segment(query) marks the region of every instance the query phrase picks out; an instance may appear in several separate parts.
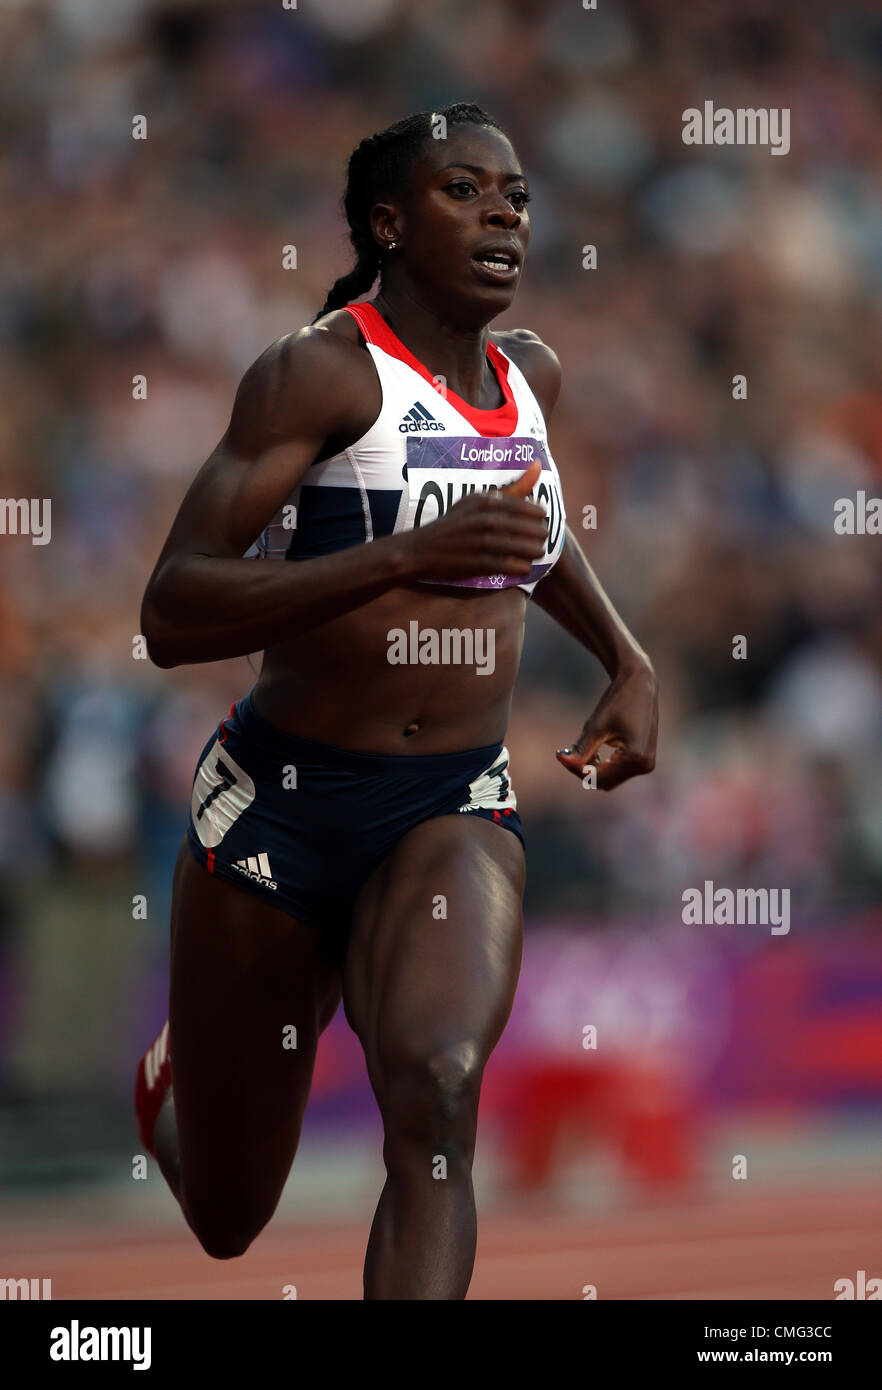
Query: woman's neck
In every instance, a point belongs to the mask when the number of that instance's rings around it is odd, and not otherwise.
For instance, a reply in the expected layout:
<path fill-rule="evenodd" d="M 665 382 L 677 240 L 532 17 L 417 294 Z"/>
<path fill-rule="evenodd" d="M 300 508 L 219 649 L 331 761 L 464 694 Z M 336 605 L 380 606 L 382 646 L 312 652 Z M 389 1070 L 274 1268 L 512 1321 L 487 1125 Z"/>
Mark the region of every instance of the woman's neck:
<path fill-rule="evenodd" d="M 383 287 L 372 302 L 393 332 L 419 361 L 437 376 L 443 376 L 448 389 L 478 408 L 493 408 L 499 404 L 500 391 L 496 377 L 487 359 L 488 326 L 461 327 L 451 322 L 399 286 L 391 291 Z"/>

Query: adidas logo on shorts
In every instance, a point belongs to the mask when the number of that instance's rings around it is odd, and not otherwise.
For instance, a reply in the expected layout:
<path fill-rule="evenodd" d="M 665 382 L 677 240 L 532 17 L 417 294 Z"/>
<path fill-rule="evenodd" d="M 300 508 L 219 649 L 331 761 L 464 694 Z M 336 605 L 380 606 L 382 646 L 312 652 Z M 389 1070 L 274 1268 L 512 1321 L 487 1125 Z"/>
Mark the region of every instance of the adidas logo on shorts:
<path fill-rule="evenodd" d="M 421 403 L 416 402 L 406 414 L 398 427 L 400 432 L 406 433 L 427 431 L 446 432 L 447 427 L 442 423 L 438 422 L 426 409 Z"/>
<path fill-rule="evenodd" d="M 268 856 L 264 851 L 255 856 L 233 862 L 233 867 L 251 879 L 258 882 L 271 889 L 275 890 L 279 887 L 277 883 L 272 877 Z"/>

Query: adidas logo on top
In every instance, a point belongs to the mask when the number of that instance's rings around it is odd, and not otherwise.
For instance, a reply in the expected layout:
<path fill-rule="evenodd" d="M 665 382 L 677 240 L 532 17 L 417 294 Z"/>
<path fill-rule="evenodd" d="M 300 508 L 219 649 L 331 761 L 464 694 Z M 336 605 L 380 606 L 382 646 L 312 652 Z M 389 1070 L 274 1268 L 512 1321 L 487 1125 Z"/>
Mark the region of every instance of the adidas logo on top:
<path fill-rule="evenodd" d="M 239 860 L 234 862 L 233 867 L 246 876 L 258 882 L 271 889 L 276 890 L 279 886 L 272 876 L 268 858 L 266 852 L 261 852 L 257 856 Z"/>
<path fill-rule="evenodd" d="M 446 431 L 446 426 L 435 419 L 420 402 L 416 402 L 406 414 L 399 425 L 399 432 L 406 433 L 428 431 Z"/>

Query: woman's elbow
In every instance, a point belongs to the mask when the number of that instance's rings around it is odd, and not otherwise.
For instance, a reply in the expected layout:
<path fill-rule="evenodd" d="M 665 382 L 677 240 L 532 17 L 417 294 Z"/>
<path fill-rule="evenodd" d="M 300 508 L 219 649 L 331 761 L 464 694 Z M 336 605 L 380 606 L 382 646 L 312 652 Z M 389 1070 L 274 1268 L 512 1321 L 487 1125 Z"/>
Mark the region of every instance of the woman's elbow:
<path fill-rule="evenodd" d="M 142 604 L 140 619 L 140 631 L 145 643 L 148 657 L 153 664 L 162 669 L 171 669 L 180 663 L 172 647 L 167 629 L 148 592 Z"/>

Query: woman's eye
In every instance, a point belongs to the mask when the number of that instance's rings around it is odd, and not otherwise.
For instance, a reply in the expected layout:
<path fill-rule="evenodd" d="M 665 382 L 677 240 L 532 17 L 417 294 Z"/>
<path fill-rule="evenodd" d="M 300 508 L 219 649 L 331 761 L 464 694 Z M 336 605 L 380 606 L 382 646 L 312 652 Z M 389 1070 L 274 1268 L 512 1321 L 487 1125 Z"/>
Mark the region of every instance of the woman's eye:
<path fill-rule="evenodd" d="M 469 180 L 456 180 L 447 185 L 447 191 L 453 191 L 458 196 L 464 197 L 473 194 L 477 195 L 478 189 Z M 530 201 L 530 195 L 524 189 L 517 189 L 506 195 L 507 199 L 511 204 L 519 209 L 523 209 L 526 203 Z"/>

